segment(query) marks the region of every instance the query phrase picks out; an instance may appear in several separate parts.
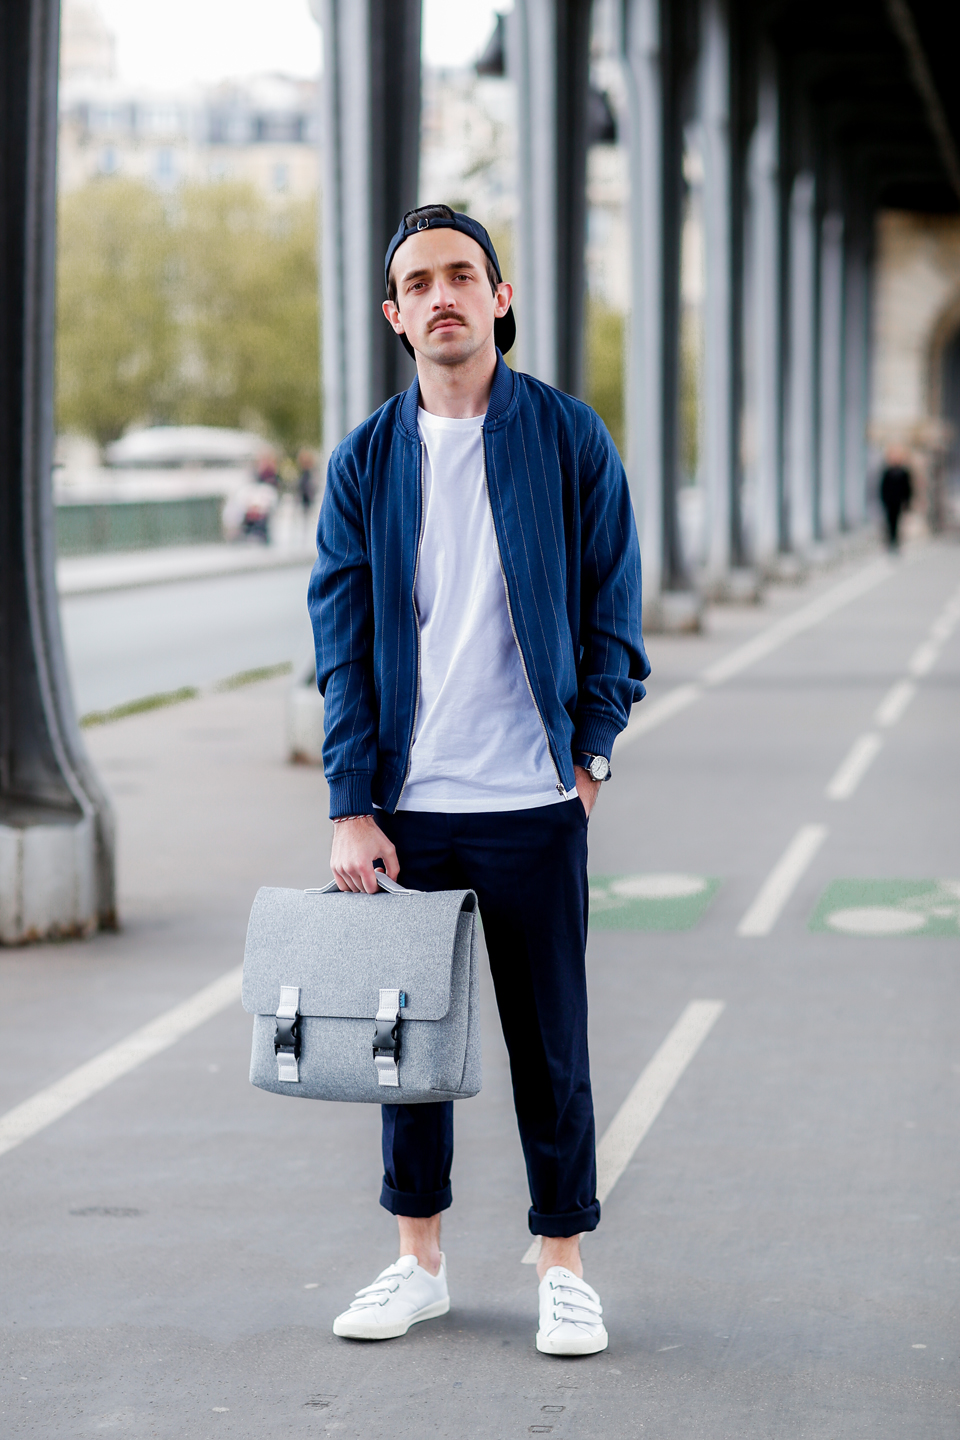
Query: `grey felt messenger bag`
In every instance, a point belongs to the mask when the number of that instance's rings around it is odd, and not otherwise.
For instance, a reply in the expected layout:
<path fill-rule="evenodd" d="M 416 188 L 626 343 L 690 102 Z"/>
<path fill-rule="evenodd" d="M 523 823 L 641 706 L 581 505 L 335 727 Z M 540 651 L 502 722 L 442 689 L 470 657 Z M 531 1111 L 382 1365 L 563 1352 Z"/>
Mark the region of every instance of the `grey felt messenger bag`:
<path fill-rule="evenodd" d="M 243 1008 L 254 1016 L 250 1079 L 254 1085 L 274 1093 L 314 1099 L 383 1103 L 426 1103 L 474 1096 L 481 1089 L 481 1053 L 478 1005 L 477 900 L 472 889 L 426 893 L 407 890 L 378 872 L 378 894 L 340 893 L 334 882 L 321 889 L 262 888 L 256 896 L 248 924 L 243 969 Z"/>

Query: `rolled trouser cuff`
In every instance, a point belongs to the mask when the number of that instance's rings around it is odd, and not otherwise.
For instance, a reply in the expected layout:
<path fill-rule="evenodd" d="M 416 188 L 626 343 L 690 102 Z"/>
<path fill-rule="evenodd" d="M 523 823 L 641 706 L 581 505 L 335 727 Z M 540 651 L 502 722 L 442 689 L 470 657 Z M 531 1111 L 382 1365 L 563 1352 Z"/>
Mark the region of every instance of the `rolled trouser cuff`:
<path fill-rule="evenodd" d="M 571 1238 L 579 1234 L 595 1230 L 599 1223 L 601 1210 L 599 1201 L 595 1201 L 583 1209 L 558 1215 L 550 1215 L 538 1213 L 531 1207 L 528 1213 L 529 1230 L 532 1234 L 550 1238 Z"/>
<path fill-rule="evenodd" d="M 450 1208 L 452 1201 L 452 1185 L 448 1183 L 443 1189 L 425 1194 L 398 1191 L 389 1186 L 385 1178 L 381 1188 L 380 1205 L 392 1214 L 408 1218 L 428 1218 Z"/>

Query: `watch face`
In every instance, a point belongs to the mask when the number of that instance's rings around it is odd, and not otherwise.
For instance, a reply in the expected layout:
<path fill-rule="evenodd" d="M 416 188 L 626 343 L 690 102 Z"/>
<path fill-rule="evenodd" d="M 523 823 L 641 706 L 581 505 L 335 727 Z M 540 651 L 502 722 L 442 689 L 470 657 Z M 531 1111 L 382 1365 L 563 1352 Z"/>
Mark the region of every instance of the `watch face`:
<path fill-rule="evenodd" d="M 605 780 L 610 768 L 608 760 L 602 756 L 594 756 L 591 761 L 589 768 L 589 772 L 595 781 L 601 781 Z"/>

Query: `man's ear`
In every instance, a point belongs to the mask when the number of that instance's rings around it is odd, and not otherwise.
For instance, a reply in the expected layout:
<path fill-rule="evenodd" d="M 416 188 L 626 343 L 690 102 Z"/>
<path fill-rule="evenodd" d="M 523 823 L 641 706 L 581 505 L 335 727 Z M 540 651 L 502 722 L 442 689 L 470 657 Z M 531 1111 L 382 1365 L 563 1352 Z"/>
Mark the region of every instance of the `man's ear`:
<path fill-rule="evenodd" d="M 385 300 L 382 305 L 382 311 L 388 322 L 398 335 L 405 333 L 399 310 L 395 303 L 389 300 Z"/>
<path fill-rule="evenodd" d="M 507 312 L 512 302 L 513 294 L 513 288 L 508 282 L 501 282 L 498 286 L 495 301 L 495 314 L 497 318 L 502 318 Z"/>

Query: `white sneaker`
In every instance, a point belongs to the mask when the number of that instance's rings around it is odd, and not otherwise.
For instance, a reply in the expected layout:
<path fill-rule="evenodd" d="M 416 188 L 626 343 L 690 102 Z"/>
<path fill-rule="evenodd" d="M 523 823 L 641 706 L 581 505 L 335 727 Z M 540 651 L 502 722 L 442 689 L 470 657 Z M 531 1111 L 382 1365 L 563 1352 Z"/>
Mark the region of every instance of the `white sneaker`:
<path fill-rule="evenodd" d="M 583 1280 L 564 1267 L 556 1266 L 549 1269 L 539 1285 L 539 1328 L 536 1339 L 538 1352 L 557 1355 L 586 1355 L 606 1350 L 608 1343 L 608 1334 L 602 1322 L 602 1307 L 598 1294 Z"/>
<path fill-rule="evenodd" d="M 359 1291 L 348 1309 L 337 1317 L 333 1324 L 333 1334 L 354 1339 L 381 1340 L 403 1336 L 413 1324 L 446 1314 L 450 1307 L 445 1265 L 445 1256 L 441 1254 L 441 1267 L 436 1277 L 419 1265 L 415 1255 L 406 1255 L 382 1272 L 372 1284 Z"/>

